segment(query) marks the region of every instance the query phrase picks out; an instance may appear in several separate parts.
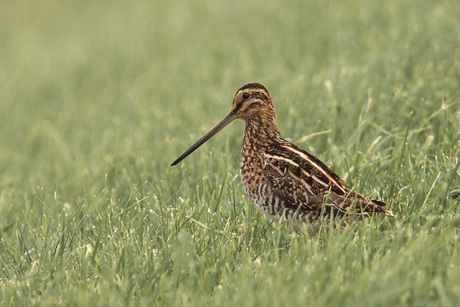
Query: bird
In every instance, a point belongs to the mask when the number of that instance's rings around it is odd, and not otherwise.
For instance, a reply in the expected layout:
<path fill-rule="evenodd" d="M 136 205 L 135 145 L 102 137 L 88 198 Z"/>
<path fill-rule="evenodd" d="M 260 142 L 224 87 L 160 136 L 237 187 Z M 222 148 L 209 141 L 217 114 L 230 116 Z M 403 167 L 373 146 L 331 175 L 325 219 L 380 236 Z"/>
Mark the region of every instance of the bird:
<path fill-rule="evenodd" d="M 279 221 L 295 222 L 296 228 L 306 224 L 310 230 L 319 225 L 337 225 L 340 221 L 361 220 L 362 218 L 380 214 L 393 216 L 392 212 L 386 209 L 386 202 L 368 198 L 351 188 L 325 164 L 313 155 L 290 142 L 282 138 L 275 119 L 276 115 L 270 94 L 266 88 L 261 83 L 250 83 L 239 88 L 234 97 L 230 112 L 219 122 L 173 162 L 171 166 L 176 165 L 235 119 L 242 119 L 245 123 L 244 133 L 241 150 L 240 174 L 245 193 L 253 204 L 264 214 L 272 220 Z"/>

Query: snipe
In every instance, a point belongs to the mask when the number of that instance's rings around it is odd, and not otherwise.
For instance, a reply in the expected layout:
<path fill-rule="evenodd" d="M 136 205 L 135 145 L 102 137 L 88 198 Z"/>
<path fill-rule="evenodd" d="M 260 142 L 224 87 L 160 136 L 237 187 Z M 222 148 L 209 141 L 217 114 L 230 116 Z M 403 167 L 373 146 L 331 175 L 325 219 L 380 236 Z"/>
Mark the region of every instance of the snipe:
<path fill-rule="evenodd" d="M 256 83 L 251 83 L 243 86 L 235 94 L 231 111 L 215 126 L 170 165 L 176 165 L 210 138 L 235 119 L 242 119 L 246 122 L 241 153 L 241 178 L 246 194 L 255 206 L 266 215 L 277 220 L 288 220 L 296 219 L 308 225 L 314 226 L 321 220 L 326 223 L 339 221 L 343 216 L 347 220 L 351 217 L 359 219 L 363 217 L 378 214 L 385 214 L 392 215 L 391 211 L 385 210 L 386 203 L 376 200 L 372 200 L 350 188 L 326 165 L 309 153 L 282 138 L 275 120 L 276 115 L 271 98 L 267 90 L 263 85 Z"/>

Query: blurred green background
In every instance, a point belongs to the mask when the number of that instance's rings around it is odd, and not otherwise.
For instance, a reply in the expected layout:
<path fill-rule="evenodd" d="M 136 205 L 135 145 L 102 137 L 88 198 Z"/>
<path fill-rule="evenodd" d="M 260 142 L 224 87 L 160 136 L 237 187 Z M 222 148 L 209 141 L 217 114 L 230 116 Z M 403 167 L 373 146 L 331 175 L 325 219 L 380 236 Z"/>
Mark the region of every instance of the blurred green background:
<path fill-rule="evenodd" d="M 0 218 L 1 300 L 6 303 L 58 304 L 207 304 L 349 304 L 454 305 L 460 298 L 459 256 L 457 250 L 458 226 L 460 102 L 460 3 L 456 1 L 225 1 L 44 1 L 5 1 L 0 4 Z M 290 229 L 270 225 L 245 199 L 238 175 L 242 122 L 234 123 L 173 169 L 169 164 L 229 111 L 235 91 L 247 82 L 260 82 L 269 89 L 278 115 L 277 119 L 282 135 L 319 157 L 356 189 L 387 201 L 399 218 L 388 232 L 367 232 L 365 224 L 330 238 L 331 249 L 322 249 L 319 239 L 295 235 Z M 404 250 L 409 244 L 408 259 L 424 250 L 428 258 L 413 261 L 412 266 L 392 266 L 398 258 L 397 251 L 387 262 L 374 268 L 366 266 L 368 250 Z M 387 286 L 392 295 L 363 293 L 358 289 L 380 283 Z M 357 247 L 359 256 L 347 255 L 343 269 L 335 259 L 344 251 L 342 244 Z M 283 263 L 299 272 L 276 275 L 277 265 Z M 192 250 L 190 263 L 176 251 L 182 248 Z M 416 283 L 421 263 L 431 263 Z M 377 272 L 388 272 L 380 282 L 371 278 Z M 183 260 L 186 273 L 176 273 Z M 364 266 L 353 269 L 354 257 Z M 417 241 L 411 233 L 425 234 Z M 396 276 L 411 276 L 412 280 L 402 280 Z M 340 274 L 337 284 L 329 280 Z M 314 257 L 325 261 L 315 265 Z"/>

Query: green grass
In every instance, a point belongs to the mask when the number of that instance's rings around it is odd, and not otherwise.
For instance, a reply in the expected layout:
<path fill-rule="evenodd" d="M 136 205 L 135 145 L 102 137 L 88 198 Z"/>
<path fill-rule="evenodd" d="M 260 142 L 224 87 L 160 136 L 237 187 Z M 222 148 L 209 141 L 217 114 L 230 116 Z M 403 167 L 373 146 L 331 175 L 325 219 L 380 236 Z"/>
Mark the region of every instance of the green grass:
<path fill-rule="evenodd" d="M 458 306 L 460 299 L 459 206 L 460 186 L 460 26 L 458 1 L 312 1 L 156 1 L 68 1 L 5 1 L 0 6 L 0 305 L 99 305 L 122 306 L 180 305 L 195 306 Z M 234 92 L 246 82 L 262 82 L 271 93 L 278 115 L 277 119 L 282 135 L 319 157 L 360 192 L 386 201 L 397 215 L 395 219 L 370 219 L 345 228 L 321 228 L 315 238 L 269 222 L 245 198 L 239 176 L 239 157 L 243 122 L 235 122 L 176 167 L 168 167 L 173 160 L 229 111 Z"/>

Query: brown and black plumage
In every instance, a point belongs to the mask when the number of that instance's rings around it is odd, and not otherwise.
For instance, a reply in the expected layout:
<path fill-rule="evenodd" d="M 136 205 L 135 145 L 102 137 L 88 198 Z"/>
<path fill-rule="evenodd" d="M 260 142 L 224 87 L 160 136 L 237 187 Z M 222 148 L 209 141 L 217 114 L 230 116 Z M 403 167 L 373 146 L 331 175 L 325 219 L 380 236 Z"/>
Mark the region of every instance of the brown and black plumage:
<path fill-rule="evenodd" d="M 241 178 L 246 193 L 252 203 L 266 215 L 277 220 L 285 220 L 290 221 L 295 218 L 308 225 L 315 226 L 320 219 L 326 223 L 339 221 L 342 217 L 354 217 L 359 218 L 376 214 L 385 214 L 392 215 L 391 211 L 385 209 L 386 203 L 376 200 L 372 200 L 353 190 L 348 186 L 327 166 L 311 154 L 282 138 L 275 120 L 276 115 L 271 98 L 267 90 L 263 85 L 256 83 L 250 83 L 240 88 L 235 94 L 231 111 L 213 128 L 171 164 L 174 166 L 236 118 L 245 120 L 245 128 L 241 154 Z"/>

